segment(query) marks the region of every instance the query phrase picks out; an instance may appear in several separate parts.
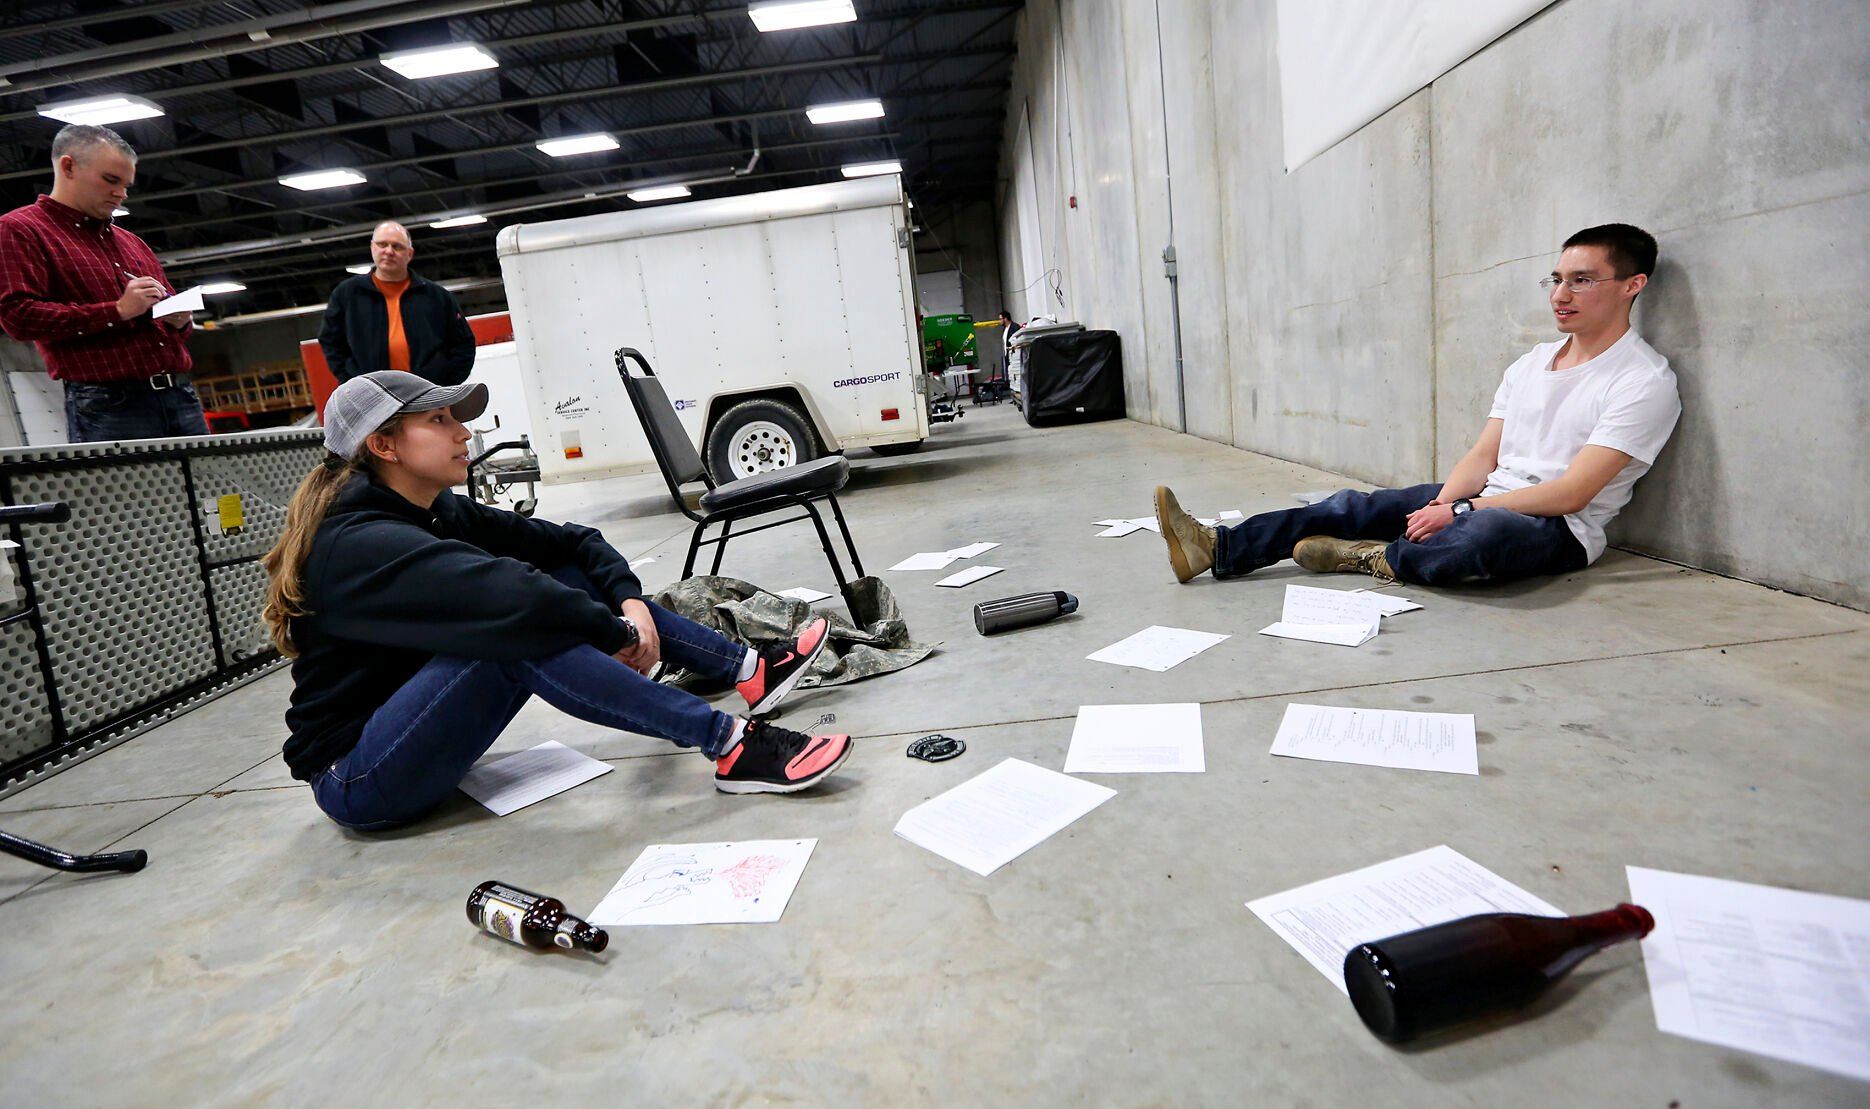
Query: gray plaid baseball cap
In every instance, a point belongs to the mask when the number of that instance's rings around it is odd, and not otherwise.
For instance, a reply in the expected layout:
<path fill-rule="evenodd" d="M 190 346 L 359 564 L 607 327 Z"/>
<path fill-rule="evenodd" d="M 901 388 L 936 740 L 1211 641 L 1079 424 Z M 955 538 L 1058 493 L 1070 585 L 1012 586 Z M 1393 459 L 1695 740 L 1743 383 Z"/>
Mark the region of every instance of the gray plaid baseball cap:
<path fill-rule="evenodd" d="M 324 442 L 328 450 L 346 459 L 352 458 L 371 434 L 393 415 L 448 408 L 456 419 L 465 423 L 482 415 L 490 400 L 486 385 L 470 382 L 455 386 L 441 386 L 408 372 L 388 370 L 368 373 L 343 382 L 328 398 L 324 413 Z"/>

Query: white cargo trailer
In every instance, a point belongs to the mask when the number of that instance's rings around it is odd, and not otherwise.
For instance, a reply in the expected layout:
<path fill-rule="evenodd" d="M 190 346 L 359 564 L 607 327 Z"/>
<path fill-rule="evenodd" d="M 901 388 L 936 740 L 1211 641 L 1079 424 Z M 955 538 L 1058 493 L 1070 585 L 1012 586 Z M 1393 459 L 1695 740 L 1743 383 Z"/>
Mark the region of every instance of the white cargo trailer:
<path fill-rule="evenodd" d="M 889 176 L 506 227 L 497 238 L 534 449 L 548 484 L 651 470 L 654 459 L 619 376 L 613 352 L 633 346 L 647 357 L 718 482 L 861 446 L 892 454 L 914 450 L 929 434 L 909 239 L 909 217 L 899 177 Z"/>

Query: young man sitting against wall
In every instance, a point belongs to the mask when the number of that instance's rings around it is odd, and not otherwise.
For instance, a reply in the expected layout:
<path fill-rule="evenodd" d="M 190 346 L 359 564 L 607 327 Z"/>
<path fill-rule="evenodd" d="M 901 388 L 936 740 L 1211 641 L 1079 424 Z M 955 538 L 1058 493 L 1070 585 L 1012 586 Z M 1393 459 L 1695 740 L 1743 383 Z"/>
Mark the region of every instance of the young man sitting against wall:
<path fill-rule="evenodd" d="M 1346 489 L 1310 506 L 1259 514 L 1228 528 L 1207 528 L 1183 511 L 1167 486 L 1155 490 L 1156 513 L 1176 578 L 1183 583 L 1211 569 L 1217 578 L 1245 575 L 1289 557 L 1314 572 L 1353 572 L 1426 585 L 1508 580 L 1580 570 L 1604 553 L 1606 525 L 1629 500 L 1636 480 L 1647 472 L 1672 432 L 1681 411 L 1674 375 L 1663 358 L 1630 327 L 1631 306 L 1653 272 L 1658 250 L 1652 236 L 1631 225 L 1609 224 L 1581 230 L 1566 241 L 1556 267 L 1544 280 L 1560 340 L 1538 345 L 1507 368 L 1481 434 L 1443 483 L 1364 492 Z"/>

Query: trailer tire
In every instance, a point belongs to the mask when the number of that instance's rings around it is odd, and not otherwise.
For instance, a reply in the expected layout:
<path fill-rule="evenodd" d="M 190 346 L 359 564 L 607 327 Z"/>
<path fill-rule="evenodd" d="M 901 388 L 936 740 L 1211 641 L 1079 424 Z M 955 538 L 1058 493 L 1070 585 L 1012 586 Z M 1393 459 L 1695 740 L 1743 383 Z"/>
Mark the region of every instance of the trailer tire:
<path fill-rule="evenodd" d="M 817 443 L 806 416 L 792 405 L 776 400 L 763 398 L 745 401 L 734 405 L 721 415 L 709 432 L 706 447 L 706 459 L 710 472 L 718 484 L 810 461 L 818 456 Z"/>
<path fill-rule="evenodd" d="M 922 448 L 927 440 L 916 440 L 911 442 L 890 444 L 880 444 L 870 447 L 874 452 L 881 456 L 889 457 L 912 454 Z"/>

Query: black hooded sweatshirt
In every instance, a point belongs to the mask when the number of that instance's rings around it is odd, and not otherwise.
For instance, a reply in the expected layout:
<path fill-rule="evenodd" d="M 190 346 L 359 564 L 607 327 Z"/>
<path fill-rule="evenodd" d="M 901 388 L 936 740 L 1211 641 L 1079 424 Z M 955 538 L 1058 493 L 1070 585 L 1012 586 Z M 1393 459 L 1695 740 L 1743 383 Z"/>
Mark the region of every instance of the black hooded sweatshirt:
<path fill-rule="evenodd" d="M 529 519 L 446 491 L 426 510 L 360 473 L 341 491 L 315 537 L 302 574 L 307 615 L 291 622 L 296 658 L 284 756 L 295 778 L 308 781 L 354 748 L 370 716 L 436 655 L 507 662 L 544 657 L 587 643 L 611 654 L 627 645 L 629 633 L 619 611 L 623 601 L 641 596 L 641 585 L 624 558 L 594 528 Z M 608 606 L 548 575 L 568 564 L 581 568 L 610 602 Z"/>

